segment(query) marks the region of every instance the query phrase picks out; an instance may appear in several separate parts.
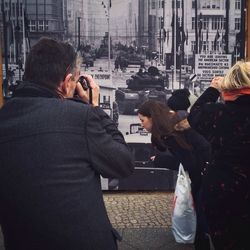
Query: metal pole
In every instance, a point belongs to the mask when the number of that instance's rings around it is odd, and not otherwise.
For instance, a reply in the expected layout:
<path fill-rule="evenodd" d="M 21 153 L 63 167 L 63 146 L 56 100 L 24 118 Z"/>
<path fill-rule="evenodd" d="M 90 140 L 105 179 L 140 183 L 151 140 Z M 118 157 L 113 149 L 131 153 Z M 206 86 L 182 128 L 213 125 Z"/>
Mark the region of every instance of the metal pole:
<path fill-rule="evenodd" d="M 111 56 L 110 49 L 111 51 L 111 46 L 110 42 L 111 44 L 110 33 L 110 3 L 111 5 L 110 0 L 109 1 L 108 6 L 107 11 L 108 9 L 108 15 L 107 19 L 108 25 L 108 71 L 112 70 L 111 69 L 111 64 L 110 59 L 111 61 Z"/>
<path fill-rule="evenodd" d="M 21 63 L 19 59 L 20 59 L 20 57 L 19 52 L 20 54 L 19 48 L 20 44 L 19 43 L 19 34 L 20 30 L 19 21 L 19 10 L 20 12 L 19 4 L 19 0 L 17 0 L 17 6 L 16 19 L 17 21 L 15 29 L 16 46 L 16 63 L 18 66 L 20 72 L 20 65 Z"/>
<path fill-rule="evenodd" d="M 24 10 L 25 6 L 24 8 L 24 2 L 22 5 L 22 13 L 23 29 L 23 65 L 25 65 L 26 59 L 26 41 L 25 32 L 26 34 L 25 29 L 25 23 L 24 12 L 25 14 Z"/>
<path fill-rule="evenodd" d="M 226 0 L 226 16 L 225 23 L 226 21 L 225 30 L 225 41 L 224 39 L 225 45 L 225 53 L 228 54 L 229 48 L 229 17 L 230 1 L 228 0 Z"/>
<path fill-rule="evenodd" d="M 14 64 L 16 57 L 16 44 L 15 29 L 14 20 L 11 21 L 12 29 L 12 31 L 13 35 L 12 33 L 13 37 L 13 64 Z"/>
<path fill-rule="evenodd" d="M 237 45 L 236 43 L 235 50 L 235 64 L 238 60 L 238 54 Z"/>
<path fill-rule="evenodd" d="M 77 17 L 78 21 L 78 52 L 80 49 L 80 22 L 81 18 L 79 17 Z"/>
<path fill-rule="evenodd" d="M 184 0 L 182 0 L 181 3 L 182 12 L 181 27 L 182 27 L 181 32 L 181 36 L 180 53 L 179 60 L 180 64 L 178 65 L 180 65 L 179 72 L 179 90 L 181 87 L 181 79 L 182 67 L 181 67 L 184 63 L 184 42 L 185 44 L 184 37 Z"/>
<path fill-rule="evenodd" d="M 177 59 L 176 57 L 177 55 L 176 51 L 177 47 L 177 43 L 176 45 L 177 41 L 177 24 L 176 9 L 177 5 L 176 7 L 176 0 L 174 0 L 174 27 L 175 31 L 174 40 L 174 83 L 176 83 L 176 75 Z"/>
<path fill-rule="evenodd" d="M 245 25 L 246 15 L 246 2 L 247 1 L 243 0 L 241 2 L 241 24 L 240 31 L 241 39 L 239 39 L 243 42 L 242 43 L 240 47 L 240 59 L 244 59 L 245 57 L 245 40 L 246 34 L 245 30 L 246 24 Z"/>
<path fill-rule="evenodd" d="M 166 32 L 165 29 L 165 0 L 162 1 L 163 15 L 163 32 Z M 162 43 L 162 64 L 166 63 L 164 61 L 164 43 L 165 33 L 164 34 L 164 35 Z"/>
<path fill-rule="evenodd" d="M 6 78 L 8 82 L 9 77 L 8 70 L 8 57 L 7 40 L 7 31 L 6 16 L 4 6 L 4 0 L 2 0 L 1 5 L 2 16 L 3 24 L 3 31 L 4 47 L 4 58 L 5 66 Z"/>
<path fill-rule="evenodd" d="M 185 33 L 184 28 L 184 0 L 182 0 L 181 4 L 182 10 L 182 19 L 181 23 L 182 29 L 182 34 L 181 49 L 181 64 L 184 64 L 184 47 L 185 43 L 184 38 Z"/>
<path fill-rule="evenodd" d="M 2 107 L 4 103 L 3 96 L 3 77 L 2 62 L 2 33 L 0 33 L 1 34 L 0 39 L 0 108 Z"/>
<path fill-rule="evenodd" d="M 195 0 L 195 38 L 196 44 L 195 49 L 195 53 L 198 54 L 199 43 L 198 42 L 198 5 L 197 0 Z"/>
<path fill-rule="evenodd" d="M 158 2 L 160 1 L 155 1 L 156 19 L 156 24 L 155 22 L 156 27 L 155 30 L 154 43 L 155 49 L 158 53 L 159 55 L 157 59 L 155 60 L 156 62 L 156 67 L 160 61 L 161 55 L 161 27 L 159 30 L 159 16 L 158 11 L 159 7 Z M 158 44 L 158 33 L 160 37 L 159 46 Z"/>
<path fill-rule="evenodd" d="M 247 48 L 246 52 L 247 52 L 246 58 L 249 60 L 250 60 L 250 4 L 248 0 L 246 4 L 247 4 L 246 8 L 247 6 L 247 45 L 246 49 Z"/>
<path fill-rule="evenodd" d="M 174 91 L 174 69 L 172 69 L 172 91 Z"/>
<path fill-rule="evenodd" d="M 161 50 L 162 46 L 162 28 L 160 28 L 159 33 L 159 41 L 160 49 L 159 53 L 160 51 L 159 56 L 160 61 L 161 63 L 162 55 L 162 48 Z"/>

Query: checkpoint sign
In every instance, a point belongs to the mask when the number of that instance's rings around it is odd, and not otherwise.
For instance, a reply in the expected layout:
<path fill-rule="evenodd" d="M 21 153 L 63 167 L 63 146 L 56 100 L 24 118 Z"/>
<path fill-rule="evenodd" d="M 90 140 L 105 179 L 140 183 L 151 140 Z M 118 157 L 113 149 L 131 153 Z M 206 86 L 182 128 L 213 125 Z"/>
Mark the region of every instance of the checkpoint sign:
<path fill-rule="evenodd" d="M 200 80 L 203 82 L 211 82 L 212 78 L 216 76 L 224 76 L 232 65 L 232 55 L 230 54 L 196 54 L 195 57 L 195 72 L 198 78 L 198 80 Z"/>

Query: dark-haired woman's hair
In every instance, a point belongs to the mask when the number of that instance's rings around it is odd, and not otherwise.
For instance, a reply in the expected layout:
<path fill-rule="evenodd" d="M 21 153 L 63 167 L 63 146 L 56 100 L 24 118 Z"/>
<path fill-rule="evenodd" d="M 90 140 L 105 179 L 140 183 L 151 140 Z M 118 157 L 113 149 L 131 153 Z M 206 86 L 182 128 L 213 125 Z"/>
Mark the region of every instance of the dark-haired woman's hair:
<path fill-rule="evenodd" d="M 152 133 L 151 139 L 152 143 L 156 145 L 157 147 L 162 149 L 166 148 L 166 144 L 163 142 L 168 139 L 166 138 L 173 137 L 180 146 L 186 149 L 190 149 L 192 148 L 186 141 L 183 135 L 183 132 L 177 131 L 173 128 L 179 120 L 178 116 L 173 112 L 172 112 L 164 103 L 157 101 L 150 100 L 145 102 L 140 106 L 138 110 L 138 114 L 140 114 L 149 118 L 152 118 L 152 126 L 151 135 Z"/>

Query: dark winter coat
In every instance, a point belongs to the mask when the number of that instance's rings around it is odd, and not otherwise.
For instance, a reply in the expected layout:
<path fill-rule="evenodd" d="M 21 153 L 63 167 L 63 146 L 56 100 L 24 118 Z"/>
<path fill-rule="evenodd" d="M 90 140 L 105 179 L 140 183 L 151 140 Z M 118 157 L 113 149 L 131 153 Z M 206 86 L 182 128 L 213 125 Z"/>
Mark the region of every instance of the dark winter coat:
<path fill-rule="evenodd" d="M 27 83 L 24 87 L 16 91 L 15 97 L 8 101 L 0 111 L 0 215 L 6 250 L 10 249 L 43 250 L 98 250 L 117 249 L 115 240 L 118 236 L 112 227 L 106 212 L 101 189 L 100 176 L 118 178 L 130 175 L 133 169 L 132 157 L 122 135 L 117 129 L 115 125 L 105 112 L 98 107 L 94 108 L 79 101 L 62 99 L 49 90 Z"/>
<path fill-rule="evenodd" d="M 185 140 L 191 147 L 190 149 L 184 148 L 178 144 L 174 137 L 163 138 L 165 144 L 168 151 L 162 153 L 158 153 L 155 158 L 154 163 L 157 167 L 163 167 L 175 170 L 178 170 L 179 163 L 181 163 L 186 171 L 188 171 L 191 181 L 192 188 L 192 192 L 194 199 L 196 199 L 201 186 L 202 176 L 202 172 L 210 156 L 210 144 L 202 136 L 192 129 L 188 129 L 181 132 Z"/>
<path fill-rule="evenodd" d="M 205 206 L 205 210 L 211 233 L 216 249 L 249 249 L 249 245 L 248 241 L 250 228 L 250 162 L 249 158 L 250 150 L 250 95 L 244 95 L 233 101 L 227 101 L 224 103 L 216 103 L 220 94 L 215 88 L 209 87 L 198 99 L 192 108 L 188 120 L 192 127 L 205 136 L 212 146 L 212 162 L 204 178 L 203 193 L 203 201 Z"/>
<path fill-rule="evenodd" d="M 188 171 L 191 181 L 193 196 L 195 200 L 201 186 L 202 172 L 203 172 L 207 162 L 210 160 L 210 152 L 211 154 L 210 144 L 206 141 L 204 137 L 199 134 L 191 128 L 187 128 L 183 127 L 181 132 L 179 131 L 180 135 L 189 147 L 190 148 L 186 148 L 180 145 L 173 136 L 162 136 L 163 143 L 165 144 L 165 148 L 163 148 L 159 145 L 156 144 L 156 147 L 161 151 L 167 150 L 162 153 L 157 153 L 154 162 L 157 167 L 165 167 L 174 170 L 178 171 L 179 165 L 181 163 L 186 171 Z M 180 123 L 176 123 L 180 129 L 182 126 L 180 122 L 186 118 L 190 114 L 185 110 L 178 110 L 174 119 Z"/>

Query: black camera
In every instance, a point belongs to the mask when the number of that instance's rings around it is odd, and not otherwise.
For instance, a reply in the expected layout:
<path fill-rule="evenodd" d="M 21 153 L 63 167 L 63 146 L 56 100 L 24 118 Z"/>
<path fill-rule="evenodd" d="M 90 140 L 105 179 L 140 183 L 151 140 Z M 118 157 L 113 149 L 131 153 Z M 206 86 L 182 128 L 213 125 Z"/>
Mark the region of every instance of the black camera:
<path fill-rule="evenodd" d="M 92 104 L 92 90 L 88 81 L 84 76 L 80 76 L 78 81 L 79 81 L 81 85 L 85 91 L 88 90 L 89 90 L 89 103 Z"/>
<path fill-rule="evenodd" d="M 89 89 L 90 87 L 88 82 L 85 78 L 84 76 L 80 76 L 78 81 L 79 81 L 85 91 Z"/>

